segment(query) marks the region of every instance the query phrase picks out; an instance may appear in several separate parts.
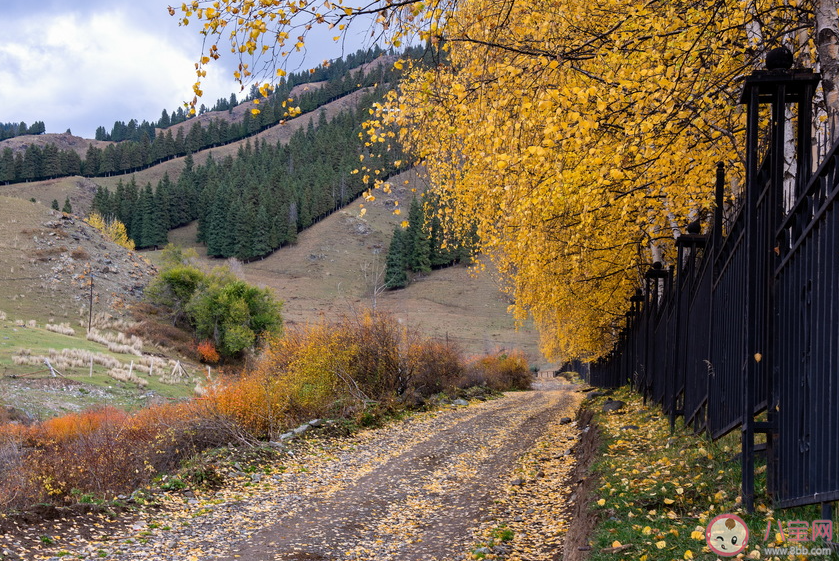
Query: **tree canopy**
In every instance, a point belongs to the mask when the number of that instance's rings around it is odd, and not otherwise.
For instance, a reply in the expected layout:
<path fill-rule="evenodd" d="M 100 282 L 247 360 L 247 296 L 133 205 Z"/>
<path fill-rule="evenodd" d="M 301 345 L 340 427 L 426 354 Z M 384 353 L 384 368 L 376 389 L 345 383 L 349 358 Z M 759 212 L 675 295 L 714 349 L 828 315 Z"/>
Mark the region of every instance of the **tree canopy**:
<path fill-rule="evenodd" d="M 225 358 L 235 358 L 258 344 L 263 337 L 282 332 L 282 302 L 277 301 L 270 290 L 257 288 L 239 279 L 226 267 L 215 268 L 209 275 L 192 265 L 190 255 L 176 246 L 168 246 L 164 251 L 164 267 L 161 273 L 149 287 L 147 297 L 153 303 L 171 309 L 174 323 L 178 323 L 182 318 L 187 320 L 198 340 L 210 341 Z"/>
<path fill-rule="evenodd" d="M 306 32 L 319 23 L 334 28 L 339 39 L 351 23 L 372 13 L 375 30 L 395 47 L 418 37 L 435 54 L 438 64 L 414 66 L 410 60 L 395 63 L 406 70 L 401 81 L 367 123 L 365 140 L 384 151 L 398 143 L 426 170 L 453 232 L 476 228 L 481 251 L 498 265 L 513 299 L 512 311 L 519 320 L 531 315 L 541 330 L 544 353 L 555 358 L 596 357 L 610 348 L 629 296 L 639 284 L 644 268 L 654 260 L 672 261 L 672 240 L 689 222 L 706 215 L 712 203 L 715 163 L 724 161 L 732 180 L 729 200 L 738 197 L 743 173 L 744 116 L 738 101 L 741 80 L 757 66 L 767 50 L 783 43 L 793 51 L 798 65 L 820 69 L 824 78 L 818 101 L 821 120 L 836 120 L 839 29 L 836 0 L 679 0 L 665 1 L 488 0 L 374 1 L 351 7 L 341 2 L 278 1 L 226 1 L 184 3 L 180 22 L 198 19 L 208 48 L 197 65 L 196 95 L 211 60 L 221 56 L 223 39 L 241 62 L 235 77 L 244 82 L 270 79 L 272 69 L 282 77 L 284 57 L 291 51 L 305 48 Z M 372 187 L 389 188 L 370 168 L 362 171 Z"/>

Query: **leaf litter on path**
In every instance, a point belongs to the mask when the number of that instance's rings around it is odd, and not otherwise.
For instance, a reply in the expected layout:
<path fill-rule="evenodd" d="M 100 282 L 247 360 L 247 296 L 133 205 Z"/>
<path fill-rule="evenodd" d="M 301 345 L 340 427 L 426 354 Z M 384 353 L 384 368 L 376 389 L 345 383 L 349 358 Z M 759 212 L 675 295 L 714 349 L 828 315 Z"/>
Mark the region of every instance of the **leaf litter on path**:
<path fill-rule="evenodd" d="M 575 423 L 561 424 L 560 418 L 576 414 L 580 399 L 573 386 L 558 385 L 552 390 L 508 393 L 504 398 L 461 407 L 416 414 L 407 419 L 340 439 L 308 438 L 294 445 L 293 454 L 257 477 L 245 473 L 216 492 L 168 493 L 162 496 L 163 508 L 140 510 L 137 521 L 110 536 L 67 536 L 23 558 L 32 559 L 74 558 L 78 559 L 219 560 L 251 560 L 442 561 L 478 558 L 535 561 L 561 558 L 561 545 L 565 529 L 565 481 L 574 459 L 566 454 L 578 437 Z"/>

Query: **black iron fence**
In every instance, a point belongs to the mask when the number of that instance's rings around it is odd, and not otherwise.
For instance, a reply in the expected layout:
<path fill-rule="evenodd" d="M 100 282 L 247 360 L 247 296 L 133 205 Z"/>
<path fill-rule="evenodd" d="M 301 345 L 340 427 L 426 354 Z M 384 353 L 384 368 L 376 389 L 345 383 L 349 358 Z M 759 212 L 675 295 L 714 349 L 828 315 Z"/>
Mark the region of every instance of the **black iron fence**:
<path fill-rule="evenodd" d="M 746 185 L 738 210 L 723 228 L 724 173 L 721 164 L 717 171 L 716 208 L 713 223 L 704 234 L 695 226 L 676 240 L 677 254 L 674 267 L 653 264 L 645 276 L 643 288 L 631 298 L 626 322 L 613 352 L 590 367 L 589 383 L 606 388 L 630 383 L 648 399 L 659 403 L 673 422 L 682 416 L 686 425 L 715 439 L 739 428 L 742 432 L 743 500 L 748 509 L 753 505 L 754 465 L 755 433 L 765 433 L 769 489 L 778 507 L 839 501 L 839 143 L 833 147 L 817 170 L 812 173 L 811 102 L 819 77 L 811 72 L 780 70 L 756 72 L 746 80 L 742 101 L 747 108 Z M 794 182 L 783 180 L 791 165 L 784 158 L 785 141 L 795 142 Z M 772 106 L 768 127 L 760 128 L 759 109 L 764 103 Z M 786 138 L 789 113 L 797 126 L 794 139 Z"/>

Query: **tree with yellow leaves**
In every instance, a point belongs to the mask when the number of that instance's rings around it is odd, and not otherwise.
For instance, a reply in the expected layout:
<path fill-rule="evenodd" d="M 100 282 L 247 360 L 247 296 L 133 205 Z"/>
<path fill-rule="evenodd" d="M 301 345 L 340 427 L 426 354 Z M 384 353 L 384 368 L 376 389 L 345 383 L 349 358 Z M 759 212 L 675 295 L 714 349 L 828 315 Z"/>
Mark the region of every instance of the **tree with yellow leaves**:
<path fill-rule="evenodd" d="M 105 238 L 127 249 L 131 250 L 135 249 L 134 241 L 128 237 L 127 230 L 124 224 L 120 221 L 116 219 L 106 220 L 97 212 L 92 212 L 87 220 L 88 224 L 100 231 Z"/>
<path fill-rule="evenodd" d="M 514 302 L 510 309 L 519 320 L 531 315 L 541 330 L 544 353 L 554 358 L 595 357 L 609 349 L 630 295 L 650 261 L 672 262 L 673 237 L 711 207 L 713 166 L 721 160 L 730 171 L 733 198 L 742 182 L 744 117 L 738 102 L 740 80 L 757 66 L 768 49 L 784 42 L 800 62 L 823 71 L 822 119 L 835 121 L 839 111 L 839 57 L 839 18 L 836 0 L 684 0 L 666 1 L 610 0 L 587 4 L 572 0 L 509 0 L 377 1 L 350 7 L 341 2 L 267 1 L 194 2 L 182 6 L 182 24 L 192 16 L 201 21 L 207 38 L 227 37 L 240 62 L 239 80 L 252 79 L 250 55 L 262 62 L 261 78 L 268 68 L 279 69 L 290 49 L 304 49 L 307 30 L 320 23 L 335 28 L 339 37 L 356 18 L 375 14 L 377 28 L 392 45 L 417 37 L 438 55 L 439 64 L 420 66 L 402 60 L 408 75 L 366 124 L 368 145 L 384 149 L 399 141 L 424 168 L 454 230 L 477 227 L 482 252 L 498 266 Z M 199 83 L 208 62 L 221 55 L 216 42 L 198 63 Z"/>

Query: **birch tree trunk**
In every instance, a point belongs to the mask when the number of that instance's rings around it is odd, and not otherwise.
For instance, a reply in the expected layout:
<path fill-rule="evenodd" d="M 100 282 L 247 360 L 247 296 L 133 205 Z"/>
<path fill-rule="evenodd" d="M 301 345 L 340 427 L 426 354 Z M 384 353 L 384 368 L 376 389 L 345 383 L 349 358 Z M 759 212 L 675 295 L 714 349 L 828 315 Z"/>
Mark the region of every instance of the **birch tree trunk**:
<path fill-rule="evenodd" d="M 822 76 L 822 84 L 828 117 L 828 128 L 831 143 L 836 142 L 837 118 L 839 114 L 839 89 L 837 89 L 839 78 L 839 4 L 836 0 L 816 0 L 815 5 L 816 41 L 819 60 L 819 70 Z"/>

